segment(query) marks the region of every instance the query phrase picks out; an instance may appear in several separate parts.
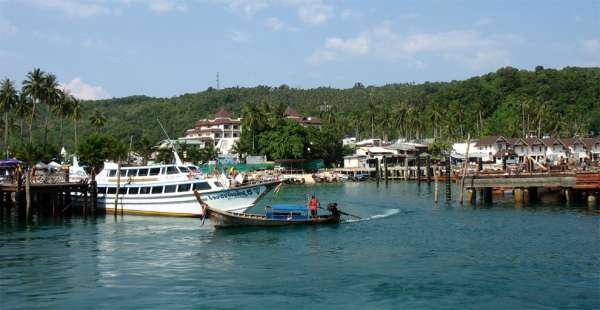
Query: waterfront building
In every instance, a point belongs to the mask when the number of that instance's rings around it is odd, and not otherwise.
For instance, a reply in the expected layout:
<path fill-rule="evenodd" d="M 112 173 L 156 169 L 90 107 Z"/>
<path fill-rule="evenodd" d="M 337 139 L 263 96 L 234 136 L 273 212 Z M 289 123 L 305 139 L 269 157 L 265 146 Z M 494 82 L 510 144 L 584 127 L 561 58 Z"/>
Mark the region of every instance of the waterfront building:
<path fill-rule="evenodd" d="M 578 137 L 568 138 L 560 139 L 561 141 L 568 149 L 569 158 L 575 159 L 576 160 L 581 161 L 588 157 L 586 146 L 582 139 Z"/>
<path fill-rule="evenodd" d="M 222 154 L 226 155 L 231 154 L 233 146 L 237 140 L 238 141 L 242 131 L 241 118 L 232 118 L 230 112 L 220 109 L 216 114 L 214 119 L 201 119 L 197 122 L 195 127 L 186 131 L 183 139 L 188 140 L 195 140 L 202 141 L 205 143 L 213 143 L 214 147 Z"/>
<path fill-rule="evenodd" d="M 582 138 L 584 144 L 585 144 L 588 155 L 587 157 L 593 161 L 600 161 L 600 138 Z"/>
<path fill-rule="evenodd" d="M 483 154 L 482 159 L 484 161 L 496 161 L 495 155 L 502 151 L 506 150 L 508 145 L 508 140 L 502 136 L 498 135 L 483 137 L 478 140 L 475 146 L 478 152 Z"/>
<path fill-rule="evenodd" d="M 342 145 L 344 146 L 348 146 L 352 147 L 356 145 L 356 141 L 357 142 L 355 137 L 349 137 L 342 139 Z"/>
<path fill-rule="evenodd" d="M 321 128 L 321 124 L 322 124 L 321 120 L 317 117 L 313 116 L 304 116 L 302 115 L 294 109 L 288 106 L 285 112 L 285 115 L 286 119 L 298 122 L 298 123 L 304 127 L 311 126 L 318 127 L 316 128 Z"/>
<path fill-rule="evenodd" d="M 551 162 L 556 164 L 561 158 L 566 159 L 568 158 L 568 149 L 560 139 L 551 138 L 547 137 L 542 139 L 542 141 L 546 148 L 546 158 Z"/>

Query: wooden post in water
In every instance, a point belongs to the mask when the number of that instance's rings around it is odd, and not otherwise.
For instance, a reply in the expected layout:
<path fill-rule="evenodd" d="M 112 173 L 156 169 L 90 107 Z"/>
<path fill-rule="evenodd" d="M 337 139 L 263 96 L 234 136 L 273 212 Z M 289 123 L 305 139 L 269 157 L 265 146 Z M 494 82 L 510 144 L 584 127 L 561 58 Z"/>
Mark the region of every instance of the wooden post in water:
<path fill-rule="evenodd" d="M 408 157 L 407 155 L 404 159 L 404 180 L 409 180 L 409 170 L 408 161 Z"/>
<path fill-rule="evenodd" d="M 115 218 L 117 216 L 117 212 L 120 187 L 121 166 L 121 164 L 120 157 L 118 161 L 117 172 L 117 185 L 115 194 L 114 209 L 114 214 Z"/>
<path fill-rule="evenodd" d="M 388 180 L 388 166 L 387 161 L 385 156 L 383 157 L 384 171 L 384 176 L 386 183 Z"/>
<path fill-rule="evenodd" d="M 467 141 L 466 152 L 464 162 L 464 166 L 463 168 L 461 182 L 460 187 L 460 191 L 459 198 L 460 204 L 463 204 L 464 188 L 464 180 L 467 172 L 469 157 L 470 138 L 470 134 L 468 134 Z"/>
<path fill-rule="evenodd" d="M 451 160 L 450 156 L 447 156 L 446 159 L 445 174 L 446 194 L 446 201 L 451 201 L 451 195 L 452 197 L 451 188 Z"/>
<path fill-rule="evenodd" d="M 436 165 L 434 173 L 434 194 L 434 199 L 435 203 L 438 203 L 439 187 L 439 175 L 437 167 L 437 165 Z"/>
<path fill-rule="evenodd" d="M 417 180 L 417 184 L 420 185 L 421 165 L 420 154 L 418 151 L 416 154 L 416 159 L 417 163 L 416 168 L 416 172 L 415 176 Z"/>
<path fill-rule="evenodd" d="M 97 183 L 95 179 L 95 175 L 96 175 L 95 171 L 95 167 L 92 167 L 92 180 L 89 185 L 88 189 L 90 192 L 90 196 L 92 207 L 92 214 L 96 214 L 97 208 Z"/>
<path fill-rule="evenodd" d="M 31 174 L 31 170 L 30 168 L 27 172 L 25 180 L 25 184 L 26 204 L 26 220 L 29 221 L 31 214 L 31 199 L 30 182 Z"/>
<path fill-rule="evenodd" d="M 431 181 L 431 155 L 429 155 L 427 156 L 426 165 L 426 174 L 427 182 L 430 183 Z"/>

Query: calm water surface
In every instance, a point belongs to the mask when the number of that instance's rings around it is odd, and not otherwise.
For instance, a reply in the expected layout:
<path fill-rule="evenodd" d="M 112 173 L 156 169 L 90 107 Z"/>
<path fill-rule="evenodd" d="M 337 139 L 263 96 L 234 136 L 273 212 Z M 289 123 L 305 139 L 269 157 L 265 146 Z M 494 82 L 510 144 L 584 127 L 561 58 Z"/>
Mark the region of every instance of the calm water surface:
<path fill-rule="evenodd" d="M 586 211 L 586 207 L 567 207 L 549 204 L 517 208 L 509 202 L 498 202 L 491 208 L 432 204 L 432 187 L 412 183 L 348 184 L 307 187 L 284 187 L 278 198 L 278 202 L 302 202 L 305 194 L 315 193 L 323 200 L 337 200 L 343 210 L 368 219 L 334 226 L 263 229 L 214 230 L 208 221 L 203 227 L 198 219 L 132 216 L 88 218 L 75 217 L 68 219 L 36 221 L 28 227 L 5 217 L 0 223 L 0 309 L 56 309 L 211 308 L 226 309 L 315 308 L 343 309 L 404 308 L 600 308 L 600 218 Z"/>

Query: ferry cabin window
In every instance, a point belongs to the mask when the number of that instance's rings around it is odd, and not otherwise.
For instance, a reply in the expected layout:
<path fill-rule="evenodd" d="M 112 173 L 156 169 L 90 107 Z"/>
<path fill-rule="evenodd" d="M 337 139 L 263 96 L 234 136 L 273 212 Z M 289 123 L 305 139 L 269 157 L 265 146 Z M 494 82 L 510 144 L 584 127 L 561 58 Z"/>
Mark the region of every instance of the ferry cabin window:
<path fill-rule="evenodd" d="M 210 185 L 206 182 L 200 182 L 198 183 L 194 183 L 193 190 L 209 190 L 211 189 Z"/>
<path fill-rule="evenodd" d="M 168 167 L 167 168 L 167 174 L 175 174 L 179 173 L 179 172 L 175 166 L 170 166 Z"/>
<path fill-rule="evenodd" d="M 215 186 L 219 187 L 223 187 L 223 185 L 219 182 L 214 182 Z"/>
<path fill-rule="evenodd" d="M 104 187 L 98 187 L 97 189 L 97 193 L 100 194 L 105 194 L 106 192 L 106 188 Z"/>
<path fill-rule="evenodd" d="M 109 177 L 113 177 L 116 176 L 116 170 L 108 170 L 108 175 Z"/>
<path fill-rule="evenodd" d="M 161 186 L 154 186 L 156 187 L 152 187 L 152 194 L 161 194 L 163 190 L 163 187 Z"/>
<path fill-rule="evenodd" d="M 119 190 L 119 194 L 126 194 L 127 190 L 128 189 L 124 187 L 120 187 Z"/>
<path fill-rule="evenodd" d="M 131 195 L 137 195 L 139 191 L 139 187 L 130 187 L 128 190 L 128 194 Z"/>
<path fill-rule="evenodd" d="M 108 187 L 107 190 L 107 194 L 115 194 L 116 192 L 116 187 Z"/>
<path fill-rule="evenodd" d="M 138 171 L 137 169 L 129 169 L 127 173 L 128 178 L 129 177 L 132 176 L 136 176 Z"/>
<path fill-rule="evenodd" d="M 176 185 L 167 185 L 166 187 L 165 185 L 164 193 L 172 193 L 176 191 Z"/>
<path fill-rule="evenodd" d="M 122 176 L 126 176 L 126 174 L 127 170 L 121 169 L 120 172 L 121 177 Z"/>
<path fill-rule="evenodd" d="M 180 166 L 178 167 L 179 169 L 182 173 L 188 173 L 190 172 L 188 168 L 187 167 Z"/>
<path fill-rule="evenodd" d="M 180 192 L 186 192 L 190 190 L 191 186 L 191 184 L 180 184 L 177 191 Z"/>
<path fill-rule="evenodd" d="M 142 194 L 149 194 L 150 192 L 150 187 L 140 187 L 140 189 L 139 193 Z"/>
<path fill-rule="evenodd" d="M 148 169 L 139 169 L 138 172 L 138 174 L 136 175 L 141 176 L 147 176 L 148 174 Z"/>
<path fill-rule="evenodd" d="M 160 168 L 151 168 L 149 171 L 149 175 L 152 176 L 158 175 L 160 172 Z"/>

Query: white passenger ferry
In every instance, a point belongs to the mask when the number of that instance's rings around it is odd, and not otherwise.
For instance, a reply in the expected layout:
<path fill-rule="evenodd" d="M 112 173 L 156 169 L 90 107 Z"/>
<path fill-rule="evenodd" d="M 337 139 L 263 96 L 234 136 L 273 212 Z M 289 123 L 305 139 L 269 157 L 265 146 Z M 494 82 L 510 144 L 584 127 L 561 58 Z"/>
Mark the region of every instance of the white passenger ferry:
<path fill-rule="evenodd" d="M 211 207 L 226 211 L 243 212 L 252 207 L 264 195 L 271 189 L 276 182 L 254 184 L 231 187 L 221 178 L 204 178 L 179 162 L 179 164 L 160 165 L 129 167 L 121 167 L 117 208 L 117 212 L 132 213 L 181 216 L 202 216 L 202 211 L 193 192 L 198 191 L 202 197 Z M 109 212 L 115 211 L 115 201 L 117 189 L 117 164 L 107 162 L 96 178 L 98 189 L 98 208 L 104 208 Z"/>

